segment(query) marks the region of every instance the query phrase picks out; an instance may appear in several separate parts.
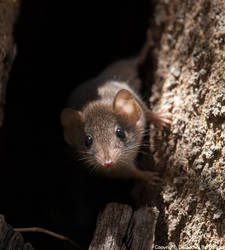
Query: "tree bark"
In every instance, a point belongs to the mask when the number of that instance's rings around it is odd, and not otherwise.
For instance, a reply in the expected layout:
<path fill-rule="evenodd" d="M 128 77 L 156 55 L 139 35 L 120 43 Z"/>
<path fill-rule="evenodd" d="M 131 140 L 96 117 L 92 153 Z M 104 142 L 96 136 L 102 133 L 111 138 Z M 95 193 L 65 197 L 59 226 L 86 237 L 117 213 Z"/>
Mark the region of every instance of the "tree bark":
<path fill-rule="evenodd" d="M 153 249 L 153 245 L 155 232 L 155 228 L 158 215 L 158 210 L 155 208 L 151 208 L 146 206 L 141 208 L 134 212 L 130 206 L 121 204 L 113 203 L 109 203 L 106 207 L 103 212 L 99 216 L 97 222 L 97 226 L 94 237 L 88 250 L 105 250 L 109 249 L 111 250 L 128 249 L 132 250 L 141 249 Z"/>
<path fill-rule="evenodd" d="M 0 3 L 0 130 L 3 125 L 4 113 L 5 97 L 6 87 L 10 72 L 16 53 L 16 47 L 14 41 L 13 33 L 14 29 L 14 25 L 16 21 L 20 4 L 20 0 L 12 0 L 10 1 L 6 0 L 2 0 Z M 24 244 L 23 238 L 21 234 L 14 231 L 12 227 L 5 222 L 4 216 L 0 215 L 0 249 L 16 249 L 31 250 L 34 248 L 28 243 Z M 0 135 L 0 143 L 1 141 L 1 133 Z M 0 149 L 1 152 L 1 146 Z"/>
<path fill-rule="evenodd" d="M 163 171 L 162 199 L 159 219 L 165 221 L 159 225 L 158 231 L 163 230 L 168 233 L 163 236 L 157 233 L 156 244 L 169 246 L 180 249 L 224 249 L 225 245 L 225 153 L 225 72 L 224 68 L 225 52 L 225 2 L 221 0 L 212 1 L 208 0 L 197 1 L 191 0 L 157 0 L 155 4 L 155 10 L 150 27 L 151 36 L 148 42 L 151 46 L 145 61 L 144 65 L 154 64 L 153 79 L 147 71 L 145 78 L 146 83 L 154 81 L 150 101 L 153 108 L 171 112 L 172 120 L 170 131 L 166 130 L 160 130 L 152 128 L 150 135 L 151 149 L 157 168 Z"/>
<path fill-rule="evenodd" d="M 12 65 L 16 52 L 16 47 L 14 41 L 13 34 L 13 30 L 14 26 L 18 13 L 20 2 L 19 0 L 14 0 L 10 1 L 6 0 L 2 0 L 0 3 L 0 128 L 1 128 L 3 124 L 4 114 L 5 94 L 7 82 Z"/>
<path fill-rule="evenodd" d="M 0 215 L 0 250 L 6 249 L 15 250 L 34 250 L 34 249 L 30 243 L 24 243 L 23 237 L 22 236 L 19 232 L 15 232 L 12 227 L 5 222 L 5 220 L 4 216 Z"/>

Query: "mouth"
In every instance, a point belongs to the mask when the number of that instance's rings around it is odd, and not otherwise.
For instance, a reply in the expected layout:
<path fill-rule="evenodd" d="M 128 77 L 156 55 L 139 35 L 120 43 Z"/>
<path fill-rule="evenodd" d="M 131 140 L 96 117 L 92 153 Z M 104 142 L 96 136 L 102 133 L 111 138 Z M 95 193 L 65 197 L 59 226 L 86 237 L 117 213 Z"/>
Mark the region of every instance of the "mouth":
<path fill-rule="evenodd" d="M 105 161 L 103 166 L 107 168 L 111 168 L 116 164 L 111 160 L 107 160 Z"/>

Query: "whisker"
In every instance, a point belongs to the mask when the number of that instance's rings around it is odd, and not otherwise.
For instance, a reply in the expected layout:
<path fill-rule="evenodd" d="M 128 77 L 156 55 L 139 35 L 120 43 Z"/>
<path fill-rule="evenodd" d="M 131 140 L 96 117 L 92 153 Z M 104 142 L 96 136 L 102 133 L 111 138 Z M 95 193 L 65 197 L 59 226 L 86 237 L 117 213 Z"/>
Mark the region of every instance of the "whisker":
<path fill-rule="evenodd" d="M 97 171 L 97 170 L 99 167 L 97 164 L 96 165 L 92 167 L 91 171 L 88 173 L 93 174 Z"/>

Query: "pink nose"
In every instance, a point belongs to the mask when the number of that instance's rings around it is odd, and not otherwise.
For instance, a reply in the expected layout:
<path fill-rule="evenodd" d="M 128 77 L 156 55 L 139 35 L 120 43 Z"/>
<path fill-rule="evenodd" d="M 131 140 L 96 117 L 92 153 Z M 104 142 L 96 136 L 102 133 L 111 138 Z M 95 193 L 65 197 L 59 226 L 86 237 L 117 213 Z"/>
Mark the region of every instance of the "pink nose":
<path fill-rule="evenodd" d="M 104 166 L 108 168 L 112 167 L 114 164 L 111 160 L 107 160 L 106 162 L 105 160 Z"/>

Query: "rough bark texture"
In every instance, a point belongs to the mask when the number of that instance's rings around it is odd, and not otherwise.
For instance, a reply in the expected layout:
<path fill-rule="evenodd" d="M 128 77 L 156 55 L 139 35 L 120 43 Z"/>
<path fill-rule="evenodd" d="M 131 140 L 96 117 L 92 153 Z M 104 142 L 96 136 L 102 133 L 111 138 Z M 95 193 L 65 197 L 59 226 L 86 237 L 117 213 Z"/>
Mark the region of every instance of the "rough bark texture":
<path fill-rule="evenodd" d="M 106 250 L 111 249 L 109 250 L 129 249 L 133 250 L 140 249 L 153 249 L 153 245 L 155 232 L 155 228 L 158 215 L 158 210 L 155 208 L 150 208 L 146 206 L 141 208 L 134 212 L 130 206 L 121 204 L 111 203 L 107 205 L 102 214 L 99 215 L 97 223 L 97 226 L 94 237 L 90 246 L 88 250 Z"/>
<path fill-rule="evenodd" d="M 17 17 L 19 6 L 19 0 L 3 0 L 1 1 L 0 2 L 0 128 L 3 124 L 4 112 L 5 96 L 6 86 L 9 75 L 10 70 L 16 53 L 16 48 L 14 43 L 13 32 L 14 25 Z"/>
<path fill-rule="evenodd" d="M 4 216 L 0 215 L 0 250 L 8 249 L 13 250 L 34 250 L 34 249 L 29 242 L 25 244 L 22 236 L 19 232 L 15 232 L 12 227 L 5 222 L 5 220 Z"/>
<path fill-rule="evenodd" d="M 159 218 L 163 218 L 164 223 L 159 224 L 159 230 L 167 231 L 167 235 L 158 235 L 156 245 L 174 246 L 174 249 L 225 249 L 225 133 L 225 42 L 225 2 L 221 0 L 210 1 L 206 0 L 201 1 L 189 0 L 157 0 L 155 4 L 155 13 L 149 28 L 151 32 L 151 40 L 147 41 L 152 45 L 144 65 L 149 65 L 149 61 L 154 59 L 154 82 L 150 101 L 153 108 L 167 110 L 172 113 L 172 122 L 170 131 L 166 130 L 157 130 L 152 128 L 150 141 L 152 146 L 151 150 L 158 169 L 164 171 L 164 182 L 161 193 L 162 197 L 161 212 Z M 146 81 L 152 81 L 150 74 L 146 74 Z"/>

